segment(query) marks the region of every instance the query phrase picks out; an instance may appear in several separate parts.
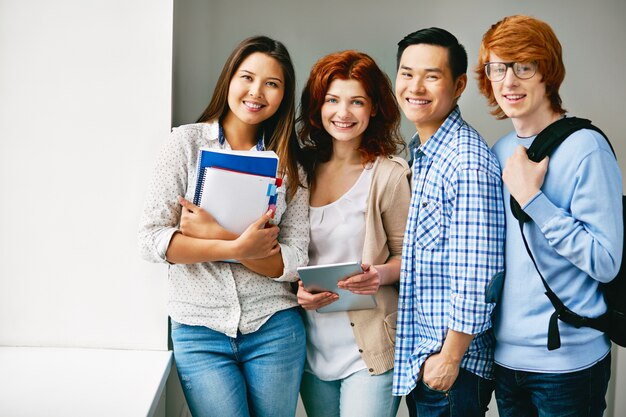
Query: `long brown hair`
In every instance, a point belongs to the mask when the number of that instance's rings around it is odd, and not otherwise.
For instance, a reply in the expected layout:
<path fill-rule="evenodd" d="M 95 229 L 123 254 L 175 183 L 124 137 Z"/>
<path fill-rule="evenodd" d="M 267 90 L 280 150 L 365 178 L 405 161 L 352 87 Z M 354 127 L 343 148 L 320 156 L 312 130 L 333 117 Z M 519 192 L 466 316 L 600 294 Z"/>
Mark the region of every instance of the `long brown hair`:
<path fill-rule="evenodd" d="M 296 157 L 299 147 L 295 130 L 295 71 L 289 54 L 285 46 L 280 42 L 265 36 L 255 36 L 243 40 L 233 51 L 226 61 L 216 84 L 213 95 L 209 104 L 197 121 L 202 122 L 222 121 L 229 109 L 228 104 L 228 96 L 230 81 L 241 64 L 248 56 L 256 52 L 264 53 L 278 62 L 283 70 L 284 78 L 284 96 L 278 109 L 274 115 L 262 123 L 261 128 L 265 136 L 265 148 L 274 151 L 279 157 L 279 175 L 287 177 L 289 183 L 287 199 L 291 199 L 295 195 L 298 186 L 302 185 L 298 173 Z"/>
<path fill-rule="evenodd" d="M 395 154 L 405 146 L 399 130 L 400 114 L 389 79 L 370 56 L 364 53 L 352 50 L 348 50 L 327 55 L 315 63 L 302 93 L 298 121 L 298 134 L 303 145 L 302 163 L 306 170 L 309 184 L 314 183 L 315 169 L 318 164 L 330 160 L 332 153 L 332 138 L 324 128 L 321 119 L 321 109 L 330 84 L 336 79 L 346 80 L 351 79 L 358 80 L 372 102 L 372 108 L 377 111 L 370 119 L 359 148 L 364 163 L 371 162 L 378 156 L 387 156 Z"/>

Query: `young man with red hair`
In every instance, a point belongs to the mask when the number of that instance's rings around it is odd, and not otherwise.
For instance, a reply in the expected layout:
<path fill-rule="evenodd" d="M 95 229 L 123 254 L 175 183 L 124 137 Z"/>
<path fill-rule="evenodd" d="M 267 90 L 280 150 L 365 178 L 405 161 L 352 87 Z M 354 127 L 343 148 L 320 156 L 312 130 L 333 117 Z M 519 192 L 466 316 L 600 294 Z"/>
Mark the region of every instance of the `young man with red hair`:
<path fill-rule="evenodd" d="M 547 346 L 549 321 L 555 310 L 545 293 L 538 269 L 556 295 L 573 311 L 583 316 L 598 317 L 607 310 L 599 284 L 612 280 L 619 269 L 622 251 L 622 186 L 620 170 L 607 141 L 597 132 L 585 128 L 573 133 L 547 158 L 536 164 L 528 158 L 527 149 L 543 129 L 566 115 L 558 92 L 565 74 L 559 41 L 549 25 L 535 18 L 520 15 L 503 18 L 484 34 L 477 69 L 479 88 L 494 109 L 492 113 L 499 119 L 511 118 L 514 131 L 500 139 L 493 148 L 503 169 L 504 195 L 507 219 L 504 286 L 494 321 L 496 340 L 496 395 L 500 417 L 526 416 L 601 417 L 606 406 L 604 399 L 610 374 L 610 341 L 604 333 L 589 327 L 578 328 L 559 320 L 561 347 L 549 350 Z M 525 248 L 518 222 L 511 212 L 510 201 L 511 194 L 531 220 L 523 225 L 525 237 L 537 264 L 536 268 Z"/>

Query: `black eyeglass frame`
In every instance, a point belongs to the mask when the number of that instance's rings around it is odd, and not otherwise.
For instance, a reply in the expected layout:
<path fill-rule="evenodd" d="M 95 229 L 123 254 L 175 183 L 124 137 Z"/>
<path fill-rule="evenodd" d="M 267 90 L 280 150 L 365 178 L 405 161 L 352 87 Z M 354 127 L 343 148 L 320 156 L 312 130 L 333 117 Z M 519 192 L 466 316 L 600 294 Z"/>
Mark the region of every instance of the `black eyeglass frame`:
<path fill-rule="evenodd" d="M 538 68 L 537 62 L 533 61 L 529 62 L 518 62 L 520 61 L 502 62 L 495 61 L 493 62 L 488 62 L 484 64 L 484 68 L 485 74 L 488 79 L 493 82 L 498 82 L 503 80 L 506 76 L 508 69 L 511 68 L 515 76 L 519 79 L 526 80 L 531 78 L 535 76 Z M 501 78 L 497 79 L 493 79 L 490 75 L 490 71 L 488 69 L 491 64 L 500 64 L 505 65 L 505 70 Z M 533 71 L 531 75 L 527 77 L 523 77 L 519 76 L 515 69 L 515 65 L 523 65 L 527 65 L 529 64 L 533 66 Z"/>

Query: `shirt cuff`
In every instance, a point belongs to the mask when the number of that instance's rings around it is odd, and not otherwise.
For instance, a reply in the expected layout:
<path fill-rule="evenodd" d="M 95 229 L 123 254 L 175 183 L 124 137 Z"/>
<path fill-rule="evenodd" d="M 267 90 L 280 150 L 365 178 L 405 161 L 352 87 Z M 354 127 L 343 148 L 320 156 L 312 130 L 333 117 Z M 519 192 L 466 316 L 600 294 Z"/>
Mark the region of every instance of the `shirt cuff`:
<path fill-rule="evenodd" d="M 561 210 L 548 199 L 543 192 L 539 191 L 522 209 L 526 212 L 539 227 L 541 229 L 552 219 L 560 214 Z"/>
<path fill-rule="evenodd" d="M 455 331 L 467 334 L 475 335 L 483 332 L 487 330 L 491 327 L 491 316 L 494 306 L 492 303 L 485 303 L 470 299 L 463 298 L 456 295 L 452 294 L 451 301 L 451 312 L 449 318 L 448 328 Z"/>
<path fill-rule="evenodd" d="M 282 275 L 274 279 L 275 281 L 288 282 L 292 282 L 297 281 L 298 277 L 297 272 L 297 267 L 299 266 L 297 263 L 297 257 L 294 252 L 294 249 L 286 245 L 279 243 L 284 266 Z"/>
<path fill-rule="evenodd" d="M 178 230 L 177 228 L 164 228 L 155 233 L 154 239 L 156 251 L 159 258 L 162 262 L 168 262 L 166 256 L 167 250 L 169 246 L 171 240 L 173 236 Z"/>

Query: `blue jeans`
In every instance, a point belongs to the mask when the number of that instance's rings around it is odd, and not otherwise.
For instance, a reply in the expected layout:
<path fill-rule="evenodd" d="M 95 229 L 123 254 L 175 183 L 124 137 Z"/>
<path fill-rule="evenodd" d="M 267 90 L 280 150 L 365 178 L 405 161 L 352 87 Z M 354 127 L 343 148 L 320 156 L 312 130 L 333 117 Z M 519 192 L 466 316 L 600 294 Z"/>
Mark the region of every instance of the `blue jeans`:
<path fill-rule="evenodd" d="M 478 376 L 461 368 L 458 377 L 449 390 L 443 391 L 433 389 L 426 385 L 421 378 L 417 383 L 417 386 L 406 397 L 410 417 L 484 417 L 493 393 L 495 382 Z"/>
<path fill-rule="evenodd" d="M 293 308 L 275 313 L 258 331 L 248 334 L 238 333 L 235 339 L 202 326 L 189 326 L 172 321 L 172 338 L 177 369 L 189 408 L 194 417 L 246 417 L 250 416 L 265 417 L 291 417 L 295 415 L 300 384 L 306 352 L 306 339 L 302 318 L 297 309 Z"/>
<path fill-rule="evenodd" d="M 583 370 L 569 373 L 541 373 L 517 371 L 496 365 L 496 399 L 500 417 L 601 417 L 606 407 L 605 397 L 611 370 L 611 359 L 610 354 L 591 367 Z"/>
<path fill-rule="evenodd" d="M 348 417 L 354 416 L 365 417 L 395 417 L 400 403 L 400 397 L 392 397 L 393 369 L 381 375 L 373 376 L 364 369 L 340 380 L 324 381 L 318 378 L 312 373 L 304 372 L 301 389 L 301 396 L 308 417 L 337 417 L 341 416 Z"/>

